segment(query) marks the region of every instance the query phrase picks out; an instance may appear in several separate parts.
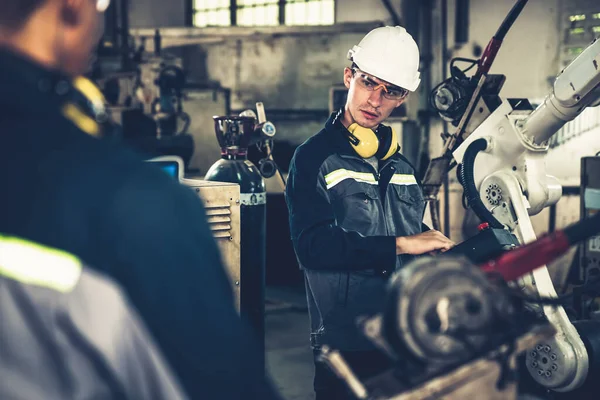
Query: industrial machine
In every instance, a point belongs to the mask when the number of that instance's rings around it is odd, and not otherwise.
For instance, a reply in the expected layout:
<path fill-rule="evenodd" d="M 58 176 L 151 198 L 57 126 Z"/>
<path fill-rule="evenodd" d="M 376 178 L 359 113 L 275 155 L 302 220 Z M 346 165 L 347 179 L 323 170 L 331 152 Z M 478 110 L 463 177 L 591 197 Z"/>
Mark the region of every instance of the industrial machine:
<path fill-rule="evenodd" d="M 584 157 L 581 161 L 581 209 L 580 211 L 581 219 L 586 219 L 600 212 L 600 154 L 594 157 Z M 600 237 L 596 236 L 591 238 L 588 242 L 581 245 L 580 250 L 580 269 L 579 277 L 580 283 L 584 283 L 600 275 Z"/>
<path fill-rule="evenodd" d="M 183 109 L 183 89 L 186 82 L 186 77 L 179 59 L 161 51 L 161 37 L 158 30 L 154 38 L 154 53 L 147 52 L 144 38 L 137 47 L 134 40 L 129 34 L 128 0 L 113 0 L 104 14 L 106 30 L 96 52 L 96 57 L 90 77 L 102 91 L 107 102 L 107 108 L 113 120 L 120 126 L 118 139 L 151 157 L 163 155 L 181 156 L 187 169 L 194 151 L 194 139 L 187 131 L 190 126 L 190 117 Z"/>
<path fill-rule="evenodd" d="M 528 356 L 534 358 L 539 376 L 551 380 L 553 373 L 561 373 L 565 365 L 560 350 L 547 344 L 555 332 L 554 326 L 531 309 L 530 304 L 538 304 L 548 308 L 558 308 L 567 298 L 533 297 L 507 284 L 565 253 L 569 247 L 600 233 L 600 213 L 590 218 L 476 265 L 467 258 L 454 256 L 427 257 L 416 260 L 392 276 L 389 286 L 384 310 L 380 314 L 359 320 L 360 328 L 368 339 L 391 360 L 393 366 L 363 381 L 358 379 L 337 350 L 324 347 L 321 358 L 347 385 L 357 398 L 370 400 L 431 399 L 517 399 L 515 355 L 528 349 Z M 596 340 L 586 340 L 587 350 L 597 357 L 600 353 Z M 599 373 L 597 364 L 589 371 L 593 374 Z"/>
<path fill-rule="evenodd" d="M 272 157 L 273 138 L 277 130 L 271 122 L 267 121 L 263 104 L 257 102 L 257 113 L 251 110 L 245 111 L 238 116 L 214 116 L 215 131 L 221 150 L 221 159 L 214 163 L 205 176 L 206 181 L 227 182 L 238 184 L 240 188 L 241 218 L 241 252 L 240 271 L 242 284 L 241 289 L 241 316 L 247 318 L 254 330 L 262 349 L 264 349 L 265 277 L 266 242 L 266 186 L 263 178 L 270 178 L 279 172 L 279 178 L 284 180 Z M 266 157 L 260 161 L 258 167 L 247 159 L 248 147 L 258 144 L 266 153 Z"/>
<path fill-rule="evenodd" d="M 189 116 L 183 109 L 183 91 L 186 80 L 184 72 L 176 60 L 171 60 L 167 57 L 153 55 L 139 60 L 134 70 L 125 72 L 107 70 L 100 76 L 96 78 L 96 82 L 107 98 L 109 111 L 112 117 L 121 127 L 121 141 L 151 156 L 172 155 L 182 157 L 187 168 L 194 151 L 194 141 L 188 130 L 191 120 Z M 104 62 L 100 58 L 98 62 Z"/>
<path fill-rule="evenodd" d="M 224 265 L 232 286 L 236 308 L 240 311 L 240 297 L 241 281 L 240 270 L 241 226 L 240 203 L 240 188 L 238 184 L 223 182 L 214 182 L 198 179 L 189 179 L 184 177 L 184 162 L 179 156 L 160 156 L 147 161 L 154 163 L 172 178 L 189 187 L 197 193 L 203 202 L 209 227 L 219 248 Z"/>
<path fill-rule="evenodd" d="M 600 60 L 600 41 L 596 41 L 559 75 L 554 85 L 554 90 L 535 111 L 521 101 L 517 103 L 504 100 L 463 142 L 453 153 L 456 160 L 461 163 L 460 174 L 468 204 L 482 220 L 489 223 L 492 228 L 509 230 L 515 234 L 521 243 L 528 243 L 536 238 L 529 216 L 539 213 L 543 208 L 556 203 L 561 196 L 561 187 L 557 180 L 545 173 L 544 156 L 547 150 L 547 140 L 564 124 L 575 117 L 586 107 L 598 101 L 600 76 L 597 65 Z M 535 380 L 542 385 L 557 391 L 570 391 L 581 385 L 586 379 L 589 360 L 584 344 L 562 307 L 544 307 L 543 311 L 546 317 L 557 329 L 557 336 L 541 345 L 550 347 L 557 355 L 560 369 L 548 376 L 539 374 L 537 358 L 528 354 L 527 366 Z M 520 283 L 528 292 L 541 296 L 557 297 L 547 269 L 544 265 L 525 277 Z"/>
<path fill-rule="evenodd" d="M 569 282 L 574 288 L 576 301 L 574 305 L 574 310 L 578 319 L 589 320 L 600 320 L 600 305 L 596 300 L 595 296 L 590 296 L 585 293 L 581 293 L 579 287 L 586 287 L 589 283 L 597 280 L 600 276 L 600 235 L 592 237 L 578 247 L 578 256 L 574 259 L 578 261 L 575 268 L 570 271 Z M 595 157 L 585 157 L 581 159 L 580 211 L 580 219 L 584 220 L 597 214 L 600 210 L 600 152 Z"/>
<path fill-rule="evenodd" d="M 556 78 L 552 92 L 535 111 L 525 99 L 503 100 L 497 94 L 504 77 L 488 79 L 487 72 L 504 36 L 527 1 L 518 1 L 479 62 L 477 72 L 470 78 L 450 78 L 449 85 L 442 85 L 433 95 L 438 104 L 444 103 L 445 113 L 454 106 L 461 110 L 453 113 L 453 122 L 458 121 L 458 135 L 447 140 L 447 148 L 459 165 L 459 176 L 465 190 L 465 199 L 471 209 L 494 229 L 507 229 L 517 237 L 520 243 L 528 243 L 536 239 L 529 216 L 539 213 L 544 207 L 557 203 L 561 194 L 561 187 L 556 178 L 546 175 L 544 157 L 548 149 L 548 139 L 567 122 L 578 116 L 586 107 L 598 105 L 600 97 L 600 41 L 596 40 Z M 568 392 L 583 384 L 587 375 L 589 358 L 582 340 L 562 307 L 543 307 L 543 313 L 557 330 L 557 335 L 543 344 L 556 353 L 559 369 L 548 374 L 539 374 L 537 355 L 528 354 L 527 367 L 536 381 L 545 387 L 558 391 Z M 528 293 L 545 297 L 557 297 L 547 269 L 543 266 L 524 277 L 518 284 Z M 460 93 L 453 86 L 461 87 L 468 100 L 455 102 L 452 93 Z"/>
<path fill-rule="evenodd" d="M 204 180 L 183 178 L 182 183 L 194 190 L 201 199 L 205 209 L 208 225 L 219 248 L 222 260 L 230 280 L 236 308 L 241 314 L 242 308 L 242 297 L 244 281 L 241 272 L 241 257 L 242 223 L 240 205 L 240 185 L 227 182 L 213 182 Z"/>
<path fill-rule="evenodd" d="M 423 260 L 401 272 L 397 282 L 391 285 L 391 299 L 383 315 L 393 315 L 392 323 L 381 320 L 381 331 L 389 350 L 423 365 L 416 378 L 430 378 L 451 365 L 455 367 L 508 339 L 518 337 L 537 320 L 549 322 L 556 331 L 555 335 L 540 341 L 526 356 L 526 368 L 538 385 L 556 392 L 570 392 L 583 385 L 599 355 L 594 356 L 596 340 L 585 335 L 600 333 L 597 329 L 577 330 L 567 315 L 557 295 L 544 262 L 549 261 L 547 255 L 573 241 L 557 238 L 549 243 L 524 253 L 517 247 L 537 240 L 529 217 L 558 201 L 561 195 L 561 186 L 555 178 L 546 174 L 544 157 L 548 149 L 548 139 L 567 122 L 577 117 L 585 108 L 600 104 L 600 40 L 596 40 L 559 74 L 554 83 L 552 91 L 535 110 L 527 99 L 503 99 L 498 95 L 506 77 L 488 73 L 504 37 L 528 1 L 518 0 L 479 60 L 456 59 L 451 63 L 452 75 L 433 90 L 430 102 L 442 117 L 457 127 L 456 133 L 447 138 L 442 156 L 432 160 L 423 180 L 426 198 L 436 198 L 444 176 L 455 165 L 464 190 L 464 201 L 486 225 L 479 234 L 450 253 L 463 253 L 463 258 Z M 491 271 L 502 260 L 525 266 L 518 273 L 500 271 L 503 280 L 518 288 L 510 297 L 498 290 L 499 284 L 491 285 L 474 265 L 490 260 L 484 269 Z M 470 78 L 454 64 L 468 60 L 477 70 Z M 598 215 L 581 223 L 594 222 L 585 229 L 588 238 L 592 229 L 600 230 Z M 396 366 L 392 374 L 395 380 L 408 380 Z M 447 329 L 456 322 L 461 338 L 454 337 Z M 493 257 L 515 247 L 502 258 L 494 262 Z M 526 299 L 524 306 L 512 301 L 520 296 Z M 390 384 L 386 381 L 371 388 L 382 389 Z M 489 253 L 473 252 L 474 248 L 487 249 Z M 379 398 L 393 398 L 388 392 Z M 407 388 L 418 384 L 409 380 Z"/>

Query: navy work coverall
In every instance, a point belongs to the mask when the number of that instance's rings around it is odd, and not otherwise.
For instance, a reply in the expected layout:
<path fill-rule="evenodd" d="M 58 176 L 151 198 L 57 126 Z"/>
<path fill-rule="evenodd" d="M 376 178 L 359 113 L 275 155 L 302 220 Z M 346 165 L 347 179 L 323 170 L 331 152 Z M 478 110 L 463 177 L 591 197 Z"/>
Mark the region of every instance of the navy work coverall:
<path fill-rule="evenodd" d="M 311 326 L 311 345 L 317 352 L 323 343 L 343 352 L 359 377 L 374 374 L 375 364 L 385 365 L 385 361 L 356 327 L 356 317 L 375 314 L 383 309 L 387 276 L 415 257 L 406 255 L 396 256 L 395 237 L 413 235 L 428 229 L 422 222 L 425 202 L 413 168 L 399 152 L 384 161 L 379 161 L 378 171 L 366 160 L 357 155 L 343 133 L 345 129 L 340 120 L 341 112 L 331 115 L 323 129 L 297 148 L 291 163 L 286 192 L 292 240 L 300 266 L 304 270 Z M 315 388 L 317 395 L 335 384 L 322 366 L 316 363 Z"/>
<path fill-rule="evenodd" d="M 62 112 L 76 94 L 70 79 L 59 72 L 47 69 L 17 54 L 0 48 L 0 222 L 0 233 L 19 237 L 74 254 L 87 264 L 115 279 L 123 288 L 147 325 L 188 395 L 193 399 L 271 399 L 277 397 L 260 368 L 256 344 L 249 329 L 242 324 L 233 304 L 232 291 L 215 242 L 208 226 L 202 202 L 192 190 L 181 185 L 155 166 L 145 163 L 141 157 L 112 142 L 86 134 Z"/>
<path fill-rule="evenodd" d="M 137 313 L 130 305 L 126 296 L 114 281 L 82 265 L 79 259 L 67 253 L 16 238 L 0 236 L 0 399 L 54 400 L 63 399 L 134 399 L 183 400 L 187 398 Z"/>

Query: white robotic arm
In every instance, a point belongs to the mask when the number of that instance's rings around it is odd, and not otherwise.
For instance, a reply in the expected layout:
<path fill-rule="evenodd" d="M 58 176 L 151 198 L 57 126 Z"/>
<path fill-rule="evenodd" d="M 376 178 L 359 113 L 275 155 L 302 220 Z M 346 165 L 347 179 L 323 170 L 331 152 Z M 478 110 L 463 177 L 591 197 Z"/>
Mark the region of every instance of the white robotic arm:
<path fill-rule="evenodd" d="M 554 82 L 554 90 L 534 112 L 527 118 L 524 130 L 527 136 L 532 137 L 535 144 L 542 144 L 567 122 L 578 116 L 586 107 L 600 105 L 600 40 L 597 39 L 588 47 L 568 66 L 564 69 Z"/>
<path fill-rule="evenodd" d="M 552 92 L 536 110 L 519 110 L 512 102 L 505 100 L 494 111 L 453 153 L 454 158 L 465 167 L 470 161 L 472 166 L 472 178 L 482 203 L 495 219 L 515 234 L 521 243 L 528 243 L 537 239 L 529 217 L 538 213 L 545 207 L 556 203 L 560 198 L 562 189 L 557 179 L 546 174 L 545 157 L 548 149 L 547 140 L 566 123 L 579 115 L 586 107 L 596 105 L 600 102 L 600 40 L 596 40 L 573 61 L 556 79 Z M 562 307 L 545 306 L 543 311 L 547 318 L 555 327 L 558 333 L 554 338 L 539 345 L 527 355 L 527 367 L 536 381 L 544 386 L 557 391 L 570 391 L 580 386 L 586 380 L 589 362 L 585 346 Z M 557 297 L 547 269 L 544 265 L 519 282 L 524 289 L 544 297 Z M 466 150 L 476 141 L 482 150 L 474 160 L 465 160 L 474 153 Z"/>
<path fill-rule="evenodd" d="M 497 231 L 487 232 L 464 243 L 440 257 L 419 259 L 395 274 L 390 283 L 385 310 L 380 314 L 362 319 L 359 324 L 367 337 L 397 364 L 362 384 L 337 352 L 324 350 L 322 358 L 348 385 L 358 398 L 399 399 L 408 389 L 418 388 L 405 398 L 436 397 L 465 398 L 465 394 L 482 395 L 479 382 L 472 392 L 461 391 L 453 394 L 444 387 L 440 375 L 450 370 L 462 372 L 459 379 L 446 381 L 454 387 L 475 384 L 465 378 L 465 366 L 455 367 L 498 340 L 506 344 L 502 326 L 509 336 L 519 331 L 515 326 L 541 326 L 538 320 L 525 321 L 529 314 L 520 303 L 513 303 L 514 293 L 490 278 L 502 276 L 509 281 L 524 276 L 518 283 L 527 294 L 537 294 L 541 299 L 538 304 L 561 304 L 550 299 L 557 296 L 546 266 L 542 266 L 527 275 L 522 275 L 539 264 L 550 260 L 574 243 L 564 231 L 498 256 L 491 255 L 514 244 L 515 238 L 502 229 L 507 228 L 523 245 L 537 239 L 529 218 L 560 199 L 562 188 L 556 179 L 546 174 L 545 159 L 548 149 L 547 140 L 559 129 L 589 106 L 597 105 L 600 97 L 600 41 L 595 41 L 559 75 L 550 94 L 536 110 L 525 100 L 502 100 L 497 96 L 505 76 L 486 74 L 490 63 L 481 62 L 483 74 L 477 73 L 471 78 L 458 74 L 438 85 L 432 94 L 441 116 L 457 126 L 457 133 L 448 137 L 442 156 L 432 160 L 424 181 L 433 197 L 439 187 L 439 177 L 446 173 L 452 157 L 460 164 L 460 176 L 471 208 Z M 585 383 L 590 367 L 590 357 L 579 334 L 561 306 L 534 306 L 555 327 L 556 335 L 535 336 L 541 341 L 526 354 L 527 367 L 534 379 L 546 388 L 561 392 L 570 392 Z M 485 381 L 510 397 L 515 392 L 505 391 L 503 373 L 497 381 L 486 376 Z M 598 219 L 580 222 L 587 234 L 597 234 Z M 493 51 L 498 40 L 495 36 L 490 47 Z M 424 379 L 430 380 L 431 386 L 421 386 Z M 527 0 L 520 0 L 515 7 L 522 7 Z M 475 245 L 484 251 L 475 252 Z"/>

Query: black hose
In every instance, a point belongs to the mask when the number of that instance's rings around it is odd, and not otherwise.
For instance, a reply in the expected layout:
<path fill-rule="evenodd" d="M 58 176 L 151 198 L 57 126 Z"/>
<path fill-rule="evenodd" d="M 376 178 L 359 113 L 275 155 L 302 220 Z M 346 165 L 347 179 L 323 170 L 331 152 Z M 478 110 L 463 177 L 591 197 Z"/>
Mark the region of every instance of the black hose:
<path fill-rule="evenodd" d="M 600 232 L 600 213 L 596 213 L 595 215 L 589 218 L 584 219 L 581 221 L 565 228 L 563 230 L 569 241 L 569 243 L 574 244 L 593 236 Z"/>
<path fill-rule="evenodd" d="M 522 11 L 526 4 L 527 4 L 528 0 L 519 0 L 513 7 L 502 23 L 498 30 L 494 36 L 495 39 L 502 41 L 506 35 L 508 31 L 512 26 Z"/>
<path fill-rule="evenodd" d="M 469 206 L 482 221 L 483 222 L 487 222 L 491 227 L 500 229 L 505 228 L 503 224 L 499 222 L 485 206 L 481 200 L 479 193 L 475 185 L 474 178 L 474 167 L 475 159 L 478 153 L 486 149 L 487 145 L 487 140 L 480 138 L 471 143 L 468 147 L 463 157 L 462 166 L 460 172 L 461 176 L 460 180 L 463 186 Z"/>

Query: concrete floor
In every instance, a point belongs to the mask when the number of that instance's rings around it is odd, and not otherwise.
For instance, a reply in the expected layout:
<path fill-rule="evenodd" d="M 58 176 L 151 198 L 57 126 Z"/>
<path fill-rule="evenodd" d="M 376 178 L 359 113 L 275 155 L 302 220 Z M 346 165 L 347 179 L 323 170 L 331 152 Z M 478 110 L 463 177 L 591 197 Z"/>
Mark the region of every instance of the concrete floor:
<path fill-rule="evenodd" d="M 312 386 L 314 368 L 312 352 L 310 348 L 309 337 L 310 330 L 305 297 L 302 289 L 291 288 L 268 288 L 266 298 L 266 353 L 268 370 L 275 385 L 285 400 L 314 400 L 314 394 Z"/>

